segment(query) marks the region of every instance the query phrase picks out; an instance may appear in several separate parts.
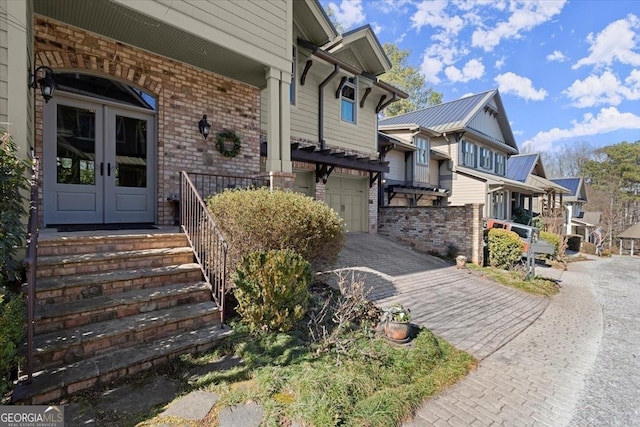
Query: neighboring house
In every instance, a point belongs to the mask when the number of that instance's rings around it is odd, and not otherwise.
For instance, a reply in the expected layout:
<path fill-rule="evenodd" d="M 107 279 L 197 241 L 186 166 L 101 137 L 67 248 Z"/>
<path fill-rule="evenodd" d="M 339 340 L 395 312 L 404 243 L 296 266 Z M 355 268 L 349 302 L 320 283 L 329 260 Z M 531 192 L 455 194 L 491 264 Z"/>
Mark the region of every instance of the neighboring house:
<path fill-rule="evenodd" d="M 517 207 L 526 208 L 530 213 L 533 197 L 544 193 L 543 189 L 507 177 L 507 158 L 518 153 L 517 145 L 509 124 L 498 90 L 492 90 L 380 121 L 378 130 L 391 137 L 415 145 L 415 141 L 407 137 L 413 129 L 420 129 L 420 137 L 424 139 L 429 154 L 430 182 L 433 188 L 446 190 L 449 194 L 447 203 L 450 207 L 476 203 L 484 205 L 484 216 L 501 219 L 510 219 Z M 407 150 L 405 148 L 392 148 L 384 158 L 397 156 L 393 151 Z M 394 176 L 395 171 L 390 170 L 389 175 Z"/>
<path fill-rule="evenodd" d="M 381 126 L 378 138 L 380 151 L 383 160 L 389 163 L 389 172 L 384 175 L 384 181 L 380 183 L 381 188 L 379 202 L 379 206 L 446 206 L 449 193 L 447 189 L 439 187 L 439 166 L 441 162 L 451 160 L 446 156 L 430 150 L 429 143 L 430 139 L 437 136 L 437 134 L 416 124 Z"/>
<path fill-rule="evenodd" d="M 0 55 L 0 120 L 16 140 L 25 158 L 33 146 L 41 167 L 40 225 L 68 224 L 137 223 L 173 224 L 175 206 L 169 201 L 179 195 L 179 173 L 224 175 L 269 175 L 273 186 L 297 188 L 327 202 L 344 216 L 349 231 L 376 231 L 377 177 L 388 168 L 378 160 L 376 117 L 389 103 L 408 95 L 376 79 L 391 66 L 370 27 L 366 26 L 339 37 L 317 0 L 266 2 L 209 1 L 185 2 L 102 0 L 79 2 L 64 0 L 0 1 L 0 47 L 6 54 Z M 31 84 L 43 79 L 50 70 L 58 86 L 48 103 Z M 210 124 L 210 137 L 203 136 L 199 122 Z M 216 147 L 220 135 L 227 135 L 223 148 Z"/>
<path fill-rule="evenodd" d="M 585 237 L 585 240 L 588 240 L 589 230 L 598 224 L 592 224 L 584 222 L 584 213 L 583 208 L 587 201 L 587 197 L 586 190 L 583 178 L 580 177 L 553 179 L 551 181 L 571 191 L 563 197 L 562 203 L 565 209 L 565 227 L 564 232 L 568 235 L 580 235 Z"/>
<path fill-rule="evenodd" d="M 539 154 L 520 154 L 509 157 L 507 167 L 507 174 L 508 178 L 542 189 L 544 193 L 538 194 L 533 198 L 530 210 L 535 215 L 541 215 L 545 222 L 545 225 L 549 231 L 553 230 L 557 232 L 555 225 L 564 224 L 562 207 L 563 195 L 571 193 L 569 190 L 546 178 L 546 174 Z M 528 198 L 526 198 L 519 204 L 529 211 L 529 206 L 527 206 Z"/>

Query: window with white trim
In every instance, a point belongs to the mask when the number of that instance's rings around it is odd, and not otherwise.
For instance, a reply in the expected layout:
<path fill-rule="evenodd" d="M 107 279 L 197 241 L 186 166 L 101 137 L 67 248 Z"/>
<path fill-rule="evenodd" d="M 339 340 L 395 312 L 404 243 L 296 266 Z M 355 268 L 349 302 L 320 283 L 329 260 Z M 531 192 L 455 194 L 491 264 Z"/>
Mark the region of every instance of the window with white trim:
<path fill-rule="evenodd" d="M 490 150 L 481 147 L 480 150 L 480 167 L 487 170 L 493 170 L 493 152 Z"/>
<path fill-rule="evenodd" d="M 498 175 L 504 176 L 506 173 L 506 156 L 499 154 L 496 153 L 495 158 L 495 173 Z"/>
<path fill-rule="evenodd" d="M 505 205 L 505 191 L 496 191 L 491 194 L 491 201 L 492 211 L 490 215 L 491 217 L 499 219 L 505 219 L 506 212 Z"/>
<path fill-rule="evenodd" d="M 351 76 L 345 83 L 341 91 L 341 120 L 347 122 L 352 123 L 356 123 L 356 106 L 357 82 L 355 78 Z"/>
<path fill-rule="evenodd" d="M 415 143 L 417 148 L 416 159 L 417 164 L 425 165 L 429 165 L 429 142 L 426 138 L 416 137 Z"/>
<path fill-rule="evenodd" d="M 475 168 L 476 166 L 476 146 L 464 140 L 462 142 L 462 165 Z"/>

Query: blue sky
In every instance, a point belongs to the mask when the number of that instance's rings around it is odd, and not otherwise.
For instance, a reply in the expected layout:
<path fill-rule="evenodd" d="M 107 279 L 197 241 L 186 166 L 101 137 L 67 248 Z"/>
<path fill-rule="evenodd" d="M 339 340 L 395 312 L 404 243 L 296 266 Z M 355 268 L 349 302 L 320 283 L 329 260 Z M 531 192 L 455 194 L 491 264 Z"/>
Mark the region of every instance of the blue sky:
<path fill-rule="evenodd" d="M 538 152 L 553 152 L 575 142 L 586 142 L 595 147 L 640 140 L 640 1 L 596 0 L 544 0 L 538 1 L 466 0 L 445 1 L 429 0 L 321 0 L 323 7 L 330 6 L 346 31 L 368 23 L 372 26 L 381 44 L 393 41 L 400 49 L 412 51 L 408 63 L 421 71 L 430 87 L 443 94 L 443 101 L 452 101 L 468 94 L 499 89 L 511 127 L 521 151 Z"/>

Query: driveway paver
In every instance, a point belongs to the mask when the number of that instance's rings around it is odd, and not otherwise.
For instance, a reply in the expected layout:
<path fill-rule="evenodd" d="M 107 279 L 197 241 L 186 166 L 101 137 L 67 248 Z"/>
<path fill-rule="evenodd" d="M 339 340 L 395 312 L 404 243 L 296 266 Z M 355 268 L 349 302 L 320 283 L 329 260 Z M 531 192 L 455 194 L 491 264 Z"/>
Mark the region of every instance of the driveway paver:
<path fill-rule="evenodd" d="M 411 310 L 413 322 L 426 327 L 458 348 L 467 351 L 479 360 L 484 359 L 522 332 L 542 314 L 549 303 L 549 299 L 529 294 L 491 282 L 471 274 L 465 269 L 460 269 L 439 258 L 417 252 L 378 235 L 351 233 L 347 235 L 345 246 L 338 259 L 338 269 L 343 272 L 350 272 L 363 280 L 370 289 L 369 297 L 378 305 L 384 307 L 399 302 Z"/>

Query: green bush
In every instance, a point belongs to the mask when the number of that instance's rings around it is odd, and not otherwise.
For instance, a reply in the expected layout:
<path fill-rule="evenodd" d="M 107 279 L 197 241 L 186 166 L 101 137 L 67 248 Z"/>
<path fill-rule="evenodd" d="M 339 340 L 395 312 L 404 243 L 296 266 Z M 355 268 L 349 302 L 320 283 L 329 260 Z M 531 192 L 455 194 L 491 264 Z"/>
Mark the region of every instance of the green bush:
<path fill-rule="evenodd" d="M 20 348 L 24 335 L 24 302 L 21 296 L 17 295 L 12 298 L 8 298 L 0 292 L 0 396 L 4 395 L 11 385 L 10 377 L 11 371 L 19 365 L 20 359 Z"/>
<path fill-rule="evenodd" d="M 539 237 L 553 245 L 554 251 L 553 258 L 558 259 L 565 254 L 560 254 L 560 247 L 562 240 L 562 236 L 558 235 L 559 234 L 544 231 L 540 231 Z"/>
<path fill-rule="evenodd" d="M 8 133 L 0 128 L 0 286 L 5 286 L 10 283 L 19 280 L 22 269 L 21 260 L 17 259 L 17 249 L 23 247 L 26 237 L 26 228 L 22 221 L 26 213 L 23 194 L 29 189 L 29 178 L 27 174 L 29 167 L 28 162 L 18 158 L 16 154 L 16 146 Z"/>
<path fill-rule="evenodd" d="M 309 301 L 309 286 L 313 277 L 310 263 L 298 254 L 291 250 L 252 251 L 243 258 L 235 273 L 234 282 L 234 294 L 238 302 L 237 310 L 243 320 L 253 332 L 260 331 L 273 331 L 286 332 L 292 329 L 296 322 L 302 318 L 306 312 Z"/>
<path fill-rule="evenodd" d="M 344 242 L 343 220 L 326 204 L 299 193 L 281 190 L 272 191 L 266 188 L 258 189 L 225 191 L 208 199 L 207 204 L 214 219 L 222 231 L 229 244 L 229 271 L 234 271 L 243 255 L 251 252 L 278 249 L 292 249 L 310 262 L 316 271 L 326 268 L 335 262 Z"/>
<path fill-rule="evenodd" d="M 488 233 L 489 265 L 495 267 L 509 269 L 521 259 L 524 248 L 524 243 L 516 233 L 505 229 L 491 229 Z"/>

